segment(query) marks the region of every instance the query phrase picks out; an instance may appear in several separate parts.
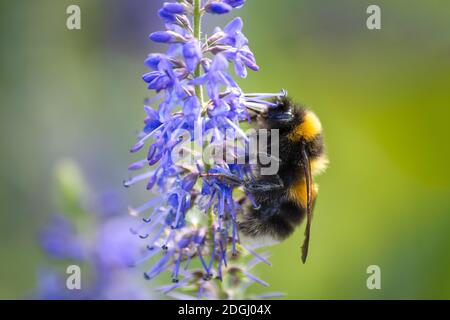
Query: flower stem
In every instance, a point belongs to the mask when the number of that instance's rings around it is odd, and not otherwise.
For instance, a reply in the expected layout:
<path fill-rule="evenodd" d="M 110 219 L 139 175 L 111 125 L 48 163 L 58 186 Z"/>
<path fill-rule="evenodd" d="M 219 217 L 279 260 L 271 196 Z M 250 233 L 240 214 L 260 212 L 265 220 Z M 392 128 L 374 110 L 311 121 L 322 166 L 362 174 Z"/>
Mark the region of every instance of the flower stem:
<path fill-rule="evenodd" d="M 201 0 L 194 0 L 194 36 L 200 43 L 201 37 L 201 22 L 202 18 L 201 5 Z M 196 85 L 195 87 L 195 91 L 196 95 L 199 99 L 203 107 L 204 102 L 203 95 L 203 89 L 202 85 Z M 200 77 L 201 75 L 201 64 L 199 64 L 196 69 L 194 74 L 196 78 Z"/>

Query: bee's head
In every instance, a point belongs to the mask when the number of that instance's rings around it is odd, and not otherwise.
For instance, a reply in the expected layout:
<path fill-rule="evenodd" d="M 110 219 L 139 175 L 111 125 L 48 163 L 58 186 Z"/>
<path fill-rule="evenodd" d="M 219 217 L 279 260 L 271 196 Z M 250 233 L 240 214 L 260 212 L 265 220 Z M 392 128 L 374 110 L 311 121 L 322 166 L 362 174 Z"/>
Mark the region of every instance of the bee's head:
<path fill-rule="evenodd" d="M 274 102 L 276 106 L 268 109 L 262 116 L 264 120 L 270 128 L 274 129 L 285 130 L 291 130 L 301 120 L 302 116 L 302 110 L 294 105 L 290 98 L 284 96 L 275 100 Z"/>
<path fill-rule="evenodd" d="M 263 116 L 268 126 L 273 129 L 278 129 L 286 133 L 291 141 L 298 142 L 300 141 L 309 142 L 314 140 L 322 134 L 322 126 L 317 116 L 313 112 L 293 103 L 289 97 L 280 97 L 275 101 L 276 105 L 275 107 L 269 109 Z"/>

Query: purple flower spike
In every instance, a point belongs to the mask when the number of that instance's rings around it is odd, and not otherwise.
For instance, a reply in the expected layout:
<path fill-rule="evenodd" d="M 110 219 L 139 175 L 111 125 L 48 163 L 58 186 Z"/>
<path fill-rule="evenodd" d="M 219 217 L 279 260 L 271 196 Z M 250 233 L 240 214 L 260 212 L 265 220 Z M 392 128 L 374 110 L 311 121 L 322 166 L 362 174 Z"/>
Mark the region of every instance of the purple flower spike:
<path fill-rule="evenodd" d="M 263 112 L 273 105 L 271 100 L 283 94 L 245 94 L 230 73 L 230 65 L 234 67 L 234 74 L 245 79 L 249 70 L 259 71 L 255 57 L 243 32 L 243 22 L 241 18 L 235 18 L 222 29 L 217 28 L 214 34 L 206 39 L 198 28 L 200 16 L 206 13 L 225 14 L 244 5 L 245 0 L 222 0 L 208 1 L 190 0 L 164 3 L 159 15 L 166 23 L 167 30 L 153 33 L 150 37 L 153 41 L 170 44 L 165 54 L 150 54 L 144 64 L 151 70 L 142 76 L 149 89 L 156 93 L 156 97 L 145 108 L 146 114 L 145 125 L 132 151 L 136 152 L 144 147 L 146 141 L 151 139 L 146 159 L 132 164 L 129 169 L 138 170 L 148 166 L 152 169 L 126 181 L 127 187 L 141 181 L 147 181 L 147 188 L 152 190 L 151 200 L 131 211 L 135 216 L 146 210 L 152 209 L 153 213 L 145 217 L 140 228 L 135 230 L 135 236 L 143 238 L 148 248 L 156 248 L 148 256 L 158 258 L 150 271 L 145 274 L 146 279 L 151 280 L 163 272 L 170 272 L 174 283 L 161 287 L 162 291 L 174 297 L 234 298 L 232 292 L 245 292 L 249 282 L 266 283 L 249 272 L 254 263 L 252 258 L 270 264 L 264 257 L 240 242 L 238 222 L 244 205 L 237 196 L 244 194 L 244 182 L 253 177 L 252 168 L 245 164 L 229 163 L 215 152 L 212 161 L 206 162 L 204 149 L 223 150 L 230 137 L 242 142 L 233 152 L 245 153 L 249 145 L 249 138 L 241 128 L 241 122 L 250 120 L 250 111 Z M 236 287 L 226 292 L 213 280 L 227 277 L 232 275 Z M 257 204 L 254 199 L 247 199 L 245 205 Z M 177 289 L 187 290 L 182 295 Z M 192 266 L 201 266 L 201 271 Z"/>

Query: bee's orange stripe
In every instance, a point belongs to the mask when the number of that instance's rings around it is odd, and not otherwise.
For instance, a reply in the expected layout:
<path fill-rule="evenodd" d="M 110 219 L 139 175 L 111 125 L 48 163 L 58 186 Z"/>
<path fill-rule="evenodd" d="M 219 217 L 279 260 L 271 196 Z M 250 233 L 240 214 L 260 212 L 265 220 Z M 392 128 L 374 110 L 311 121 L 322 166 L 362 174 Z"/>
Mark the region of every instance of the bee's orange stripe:
<path fill-rule="evenodd" d="M 292 141 L 298 141 L 304 139 L 307 141 L 313 140 L 314 138 L 322 132 L 322 127 L 320 121 L 317 116 L 313 112 L 307 111 L 304 118 L 302 123 L 298 125 L 288 137 Z"/>
<path fill-rule="evenodd" d="M 300 180 L 291 187 L 288 190 L 288 194 L 290 199 L 295 202 L 300 206 L 304 208 L 306 208 L 307 204 L 307 190 L 306 183 L 305 179 L 301 179 L 303 180 Z M 315 198 L 318 190 L 317 185 L 313 184 L 312 187 L 311 194 L 312 192 L 312 200 Z"/>

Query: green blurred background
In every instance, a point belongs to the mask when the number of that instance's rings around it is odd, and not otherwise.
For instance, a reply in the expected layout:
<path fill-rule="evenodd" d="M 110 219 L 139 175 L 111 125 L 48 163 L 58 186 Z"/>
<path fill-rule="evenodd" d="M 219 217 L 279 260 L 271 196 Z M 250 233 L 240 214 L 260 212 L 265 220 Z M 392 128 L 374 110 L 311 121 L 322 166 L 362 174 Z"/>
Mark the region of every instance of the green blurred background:
<path fill-rule="evenodd" d="M 262 70 L 240 83 L 246 91 L 268 92 L 286 88 L 295 99 L 311 107 L 323 121 L 331 165 L 327 173 L 320 178 L 320 196 L 316 208 L 310 259 L 306 265 L 301 265 L 299 258 L 302 230 L 285 242 L 272 248 L 273 267 L 261 266 L 258 271 L 260 276 L 271 284 L 271 290 L 286 292 L 289 299 L 363 299 L 450 298 L 450 129 L 450 2 L 444 1 L 398 0 L 394 1 L 336 0 L 249 0 L 246 7 L 234 13 L 242 16 L 246 24 L 245 30 Z M 121 184 L 132 156 L 127 152 L 144 117 L 142 103 L 148 93 L 140 78 L 145 69 L 142 63 L 148 52 L 156 50 L 147 38 L 148 33 L 163 28 L 155 13 L 162 0 L 1 0 L 0 5 L 0 102 L 1 183 L 0 190 L 0 299 L 24 298 L 35 287 L 38 268 L 47 261 L 36 244 L 36 234 L 58 207 L 53 171 L 58 162 L 67 158 L 75 160 L 85 173 L 93 190 L 118 192 L 130 203 L 142 202 L 146 195 L 139 187 L 123 191 Z M 76 3 L 82 8 L 82 31 L 68 31 L 65 26 L 67 7 Z M 382 30 L 372 32 L 366 28 L 366 7 L 377 3 L 382 9 Z M 366 286 L 366 268 L 370 265 L 381 266 L 382 289 L 370 291 Z M 211 25 L 231 20 L 229 16 L 207 21 Z M 254 292 L 265 291 L 255 285 Z"/>

